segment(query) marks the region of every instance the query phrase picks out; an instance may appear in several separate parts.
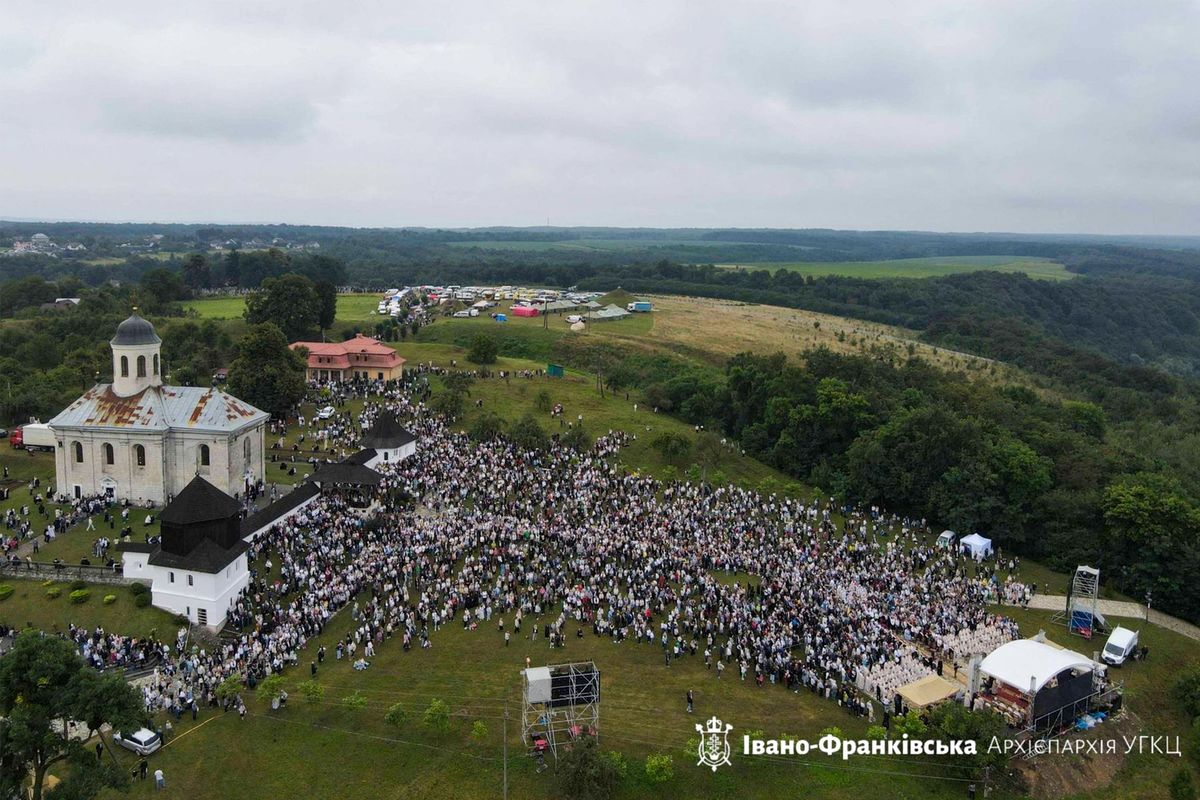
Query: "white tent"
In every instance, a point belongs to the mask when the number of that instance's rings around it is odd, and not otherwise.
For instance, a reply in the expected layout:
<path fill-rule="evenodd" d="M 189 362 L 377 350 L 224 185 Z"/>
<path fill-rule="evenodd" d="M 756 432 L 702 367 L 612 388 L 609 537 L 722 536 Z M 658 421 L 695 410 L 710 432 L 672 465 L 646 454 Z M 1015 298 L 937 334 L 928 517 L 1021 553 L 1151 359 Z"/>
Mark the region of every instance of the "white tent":
<path fill-rule="evenodd" d="M 992 545 L 991 540 L 984 537 L 977 533 L 973 533 L 965 536 L 959 541 L 960 549 L 976 559 L 982 559 L 992 554 Z"/>
<path fill-rule="evenodd" d="M 952 530 L 945 530 L 937 537 L 936 546 L 941 548 L 951 547 L 958 535 Z"/>
<path fill-rule="evenodd" d="M 1032 639 L 1022 639 L 1006 643 L 984 658 L 980 665 L 980 671 L 1022 692 L 1036 694 L 1053 678 L 1066 670 L 1093 670 L 1095 665 L 1090 658 L 1070 650 L 1060 649 Z"/>

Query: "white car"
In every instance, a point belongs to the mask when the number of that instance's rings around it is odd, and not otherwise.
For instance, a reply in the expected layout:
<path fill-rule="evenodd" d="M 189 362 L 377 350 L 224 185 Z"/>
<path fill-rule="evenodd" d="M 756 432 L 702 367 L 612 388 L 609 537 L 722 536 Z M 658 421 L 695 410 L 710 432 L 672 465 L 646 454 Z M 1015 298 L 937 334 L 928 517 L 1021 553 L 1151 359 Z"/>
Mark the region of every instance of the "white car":
<path fill-rule="evenodd" d="M 1121 666 L 1133 655 L 1138 645 L 1138 632 L 1117 625 L 1110 635 L 1102 652 L 1102 660 L 1113 666 Z"/>
<path fill-rule="evenodd" d="M 320 409 L 317 413 L 317 419 L 326 420 L 331 418 L 336 414 L 335 409 L 331 406 L 327 406 Z"/>
<path fill-rule="evenodd" d="M 455 318 L 468 318 L 472 316 L 469 310 L 461 310 L 454 313 L 453 316 Z"/>
<path fill-rule="evenodd" d="M 117 744 L 143 756 L 149 755 L 162 747 L 162 738 L 158 733 L 145 728 L 142 728 L 127 736 L 119 732 L 113 734 L 113 739 Z"/>

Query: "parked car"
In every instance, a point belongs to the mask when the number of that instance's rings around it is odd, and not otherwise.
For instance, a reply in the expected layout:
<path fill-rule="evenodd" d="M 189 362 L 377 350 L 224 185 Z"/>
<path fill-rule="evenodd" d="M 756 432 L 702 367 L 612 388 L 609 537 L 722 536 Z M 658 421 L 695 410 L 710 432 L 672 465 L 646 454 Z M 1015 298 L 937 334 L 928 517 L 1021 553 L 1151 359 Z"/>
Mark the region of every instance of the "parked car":
<path fill-rule="evenodd" d="M 461 310 L 454 313 L 453 316 L 455 318 L 469 318 L 471 315 L 470 311 L 466 310 Z"/>
<path fill-rule="evenodd" d="M 326 406 L 317 411 L 317 419 L 326 420 L 332 418 L 336 412 L 332 406 Z"/>
<path fill-rule="evenodd" d="M 145 728 L 142 728 L 128 735 L 118 732 L 114 734 L 113 739 L 117 744 L 143 756 L 149 755 L 162 747 L 162 738 L 158 733 Z"/>

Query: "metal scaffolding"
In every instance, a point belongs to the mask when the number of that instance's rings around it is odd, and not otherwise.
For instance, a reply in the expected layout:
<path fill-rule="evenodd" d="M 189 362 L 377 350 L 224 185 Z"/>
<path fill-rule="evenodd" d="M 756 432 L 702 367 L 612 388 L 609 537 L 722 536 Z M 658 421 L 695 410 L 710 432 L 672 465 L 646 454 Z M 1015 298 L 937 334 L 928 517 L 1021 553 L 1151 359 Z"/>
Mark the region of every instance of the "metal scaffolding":
<path fill-rule="evenodd" d="M 560 748 L 585 736 L 599 737 L 600 675 L 594 663 L 590 661 L 523 669 L 523 716 L 522 739 L 527 746 L 536 751 L 548 751 L 557 760 Z"/>
<path fill-rule="evenodd" d="M 1065 611 L 1055 615 L 1051 621 L 1067 625 L 1069 633 L 1091 639 L 1103 622 L 1103 618 L 1098 609 L 1099 579 L 1099 570 L 1088 566 L 1078 566 L 1074 574 L 1068 592 Z"/>

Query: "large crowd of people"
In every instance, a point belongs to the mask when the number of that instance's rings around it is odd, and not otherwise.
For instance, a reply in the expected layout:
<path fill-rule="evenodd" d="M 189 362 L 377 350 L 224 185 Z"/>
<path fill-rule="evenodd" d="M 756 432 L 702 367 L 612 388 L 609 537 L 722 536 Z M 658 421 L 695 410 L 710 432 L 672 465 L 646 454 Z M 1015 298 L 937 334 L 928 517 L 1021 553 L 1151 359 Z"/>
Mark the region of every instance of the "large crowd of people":
<path fill-rule="evenodd" d="M 613 458 L 630 436 L 610 430 L 583 453 L 561 446 L 527 452 L 504 439 L 475 443 L 426 410 L 421 380 L 404 388 L 377 386 L 359 415 L 339 412 L 340 447 L 348 450 L 381 413 L 397 414 L 418 437 L 418 453 L 402 462 L 376 465 L 384 477 L 369 513 L 352 512 L 338 494 L 327 494 L 259 536 L 250 549 L 253 579 L 229 611 L 229 624 L 238 634 L 209 649 L 138 645 L 96 630 L 71 633 L 96 666 L 144 660 L 152 649 L 164 659 L 142 690 L 149 709 L 179 709 L 193 703 L 216 704 L 216 686 L 234 674 L 249 687 L 292 665 L 315 675 L 328 654 L 306 645 L 333 624 L 339 635 L 332 654 L 367 669 L 377 647 L 429 648 L 441 626 L 457 624 L 505 645 L 516 635 L 568 649 L 571 638 L 600 637 L 624 647 L 656 648 L 666 668 L 685 658 L 704 665 L 711 674 L 820 694 L 861 715 L 875 715 L 872 700 L 889 710 L 897 686 L 953 660 L 956 675 L 973 648 L 1016 638 L 1016 625 L 988 611 L 988 603 L 1029 597 L 1027 588 L 993 575 L 979 577 L 961 555 L 931 546 L 925 521 L 896 518 L 881 511 L 688 482 L 665 482 L 622 471 Z M 356 390 L 346 388 L 335 400 L 342 409 Z"/>

